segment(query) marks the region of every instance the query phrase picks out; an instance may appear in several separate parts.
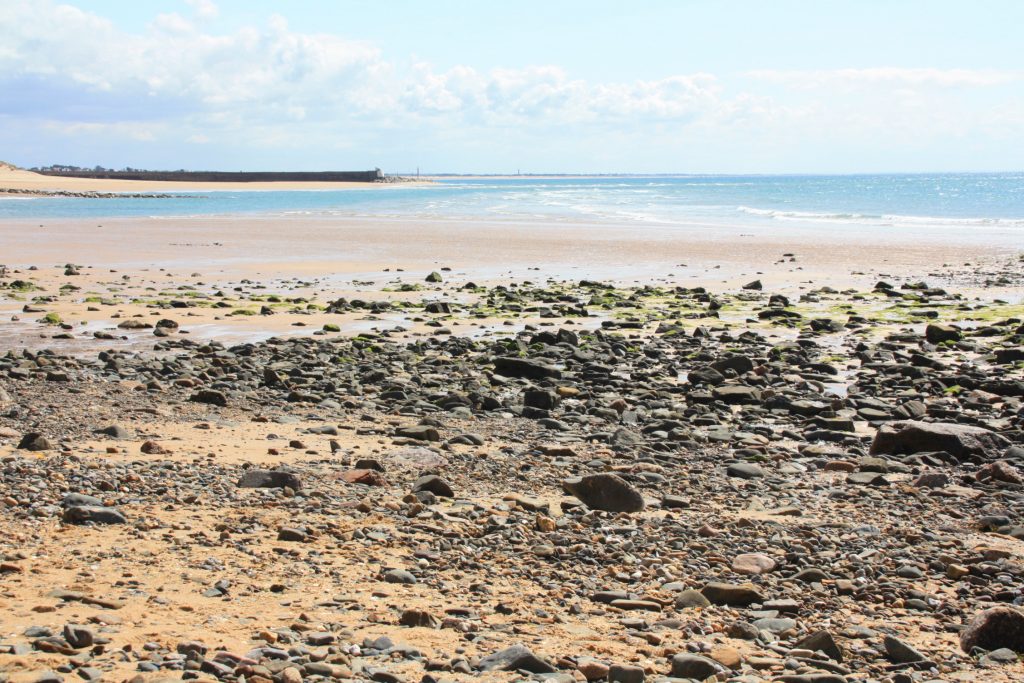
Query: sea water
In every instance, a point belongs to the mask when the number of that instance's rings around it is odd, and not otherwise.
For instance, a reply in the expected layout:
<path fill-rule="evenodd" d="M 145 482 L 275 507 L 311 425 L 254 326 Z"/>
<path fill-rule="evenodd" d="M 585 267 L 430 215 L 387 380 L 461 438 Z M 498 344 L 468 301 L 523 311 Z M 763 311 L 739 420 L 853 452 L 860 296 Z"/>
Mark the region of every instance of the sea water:
<path fill-rule="evenodd" d="M 394 184 L 368 189 L 273 191 L 224 190 L 175 192 L 168 198 L 83 198 L 0 195 L 0 219 L 18 219 L 136 217 L 166 218 L 262 216 L 267 217 L 404 217 L 432 219 L 493 219 L 561 221 L 672 226 L 807 227 L 827 231 L 841 231 L 846 226 L 870 226 L 890 230 L 930 228 L 981 233 L 995 230 L 1012 240 L 1018 234 L 1024 248 L 1024 173 L 914 174 L 815 176 L 784 176 L 734 175 L 471 178 L 441 179 L 432 184 Z"/>

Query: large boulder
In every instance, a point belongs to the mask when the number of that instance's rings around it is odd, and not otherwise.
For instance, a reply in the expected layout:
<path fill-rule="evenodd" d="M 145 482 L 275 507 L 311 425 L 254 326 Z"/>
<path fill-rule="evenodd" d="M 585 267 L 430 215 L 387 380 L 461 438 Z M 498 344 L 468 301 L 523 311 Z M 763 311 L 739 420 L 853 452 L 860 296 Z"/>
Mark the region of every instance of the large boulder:
<path fill-rule="evenodd" d="M 882 454 L 905 455 L 921 452 L 945 451 L 962 461 L 983 458 L 995 458 L 1007 447 L 1008 441 L 1000 435 L 986 429 L 979 427 L 954 423 L 929 423 L 917 421 L 900 421 L 884 425 L 878 430 L 870 449 L 870 454 Z"/>
<path fill-rule="evenodd" d="M 615 474 L 602 473 L 576 478 L 567 479 L 563 481 L 563 488 L 567 493 L 576 497 L 589 507 L 593 509 L 614 512 L 638 512 L 644 510 L 645 504 L 642 496 L 637 490 L 624 480 Z"/>
<path fill-rule="evenodd" d="M 961 632 L 960 637 L 961 648 L 969 654 L 976 646 L 989 651 L 1007 647 L 1019 653 L 1024 653 L 1024 612 L 1007 606 L 999 606 L 984 610 L 975 615 Z"/>

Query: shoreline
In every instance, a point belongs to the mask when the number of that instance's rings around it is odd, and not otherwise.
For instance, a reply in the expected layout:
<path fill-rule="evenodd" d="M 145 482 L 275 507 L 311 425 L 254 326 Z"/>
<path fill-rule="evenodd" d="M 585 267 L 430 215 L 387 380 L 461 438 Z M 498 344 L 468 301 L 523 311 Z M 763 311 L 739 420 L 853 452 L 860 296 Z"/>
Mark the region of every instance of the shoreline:
<path fill-rule="evenodd" d="M 65 177 L 44 175 L 8 167 L 0 167 L 0 188 L 14 190 L 69 192 L 134 193 L 183 191 L 188 192 L 226 190 L 279 191 L 371 189 L 432 184 L 430 180 L 391 182 L 301 182 L 293 181 L 271 182 L 203 182 L 181 181 L 153 181 Z"/>

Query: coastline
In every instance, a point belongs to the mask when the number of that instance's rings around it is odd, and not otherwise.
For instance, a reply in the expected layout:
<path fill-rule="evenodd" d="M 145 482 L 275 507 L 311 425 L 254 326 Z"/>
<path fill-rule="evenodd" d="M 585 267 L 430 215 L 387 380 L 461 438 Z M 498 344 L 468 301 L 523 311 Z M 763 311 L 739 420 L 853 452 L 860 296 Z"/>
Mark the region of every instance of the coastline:
<path fill-rule="evenodd" d="M 0 167 L 0 188 L 16 190 L 47 192 L 145 193 L 152 192 L 196 192 L 224 190 L 273 191 L 373 189 L 431 184 L 428 180 L 414 181 L 404 181 L 400 183 L 378 182 L 223 182 L 155 181 L 100 179 L 49 176 L 7 167 Z"/>

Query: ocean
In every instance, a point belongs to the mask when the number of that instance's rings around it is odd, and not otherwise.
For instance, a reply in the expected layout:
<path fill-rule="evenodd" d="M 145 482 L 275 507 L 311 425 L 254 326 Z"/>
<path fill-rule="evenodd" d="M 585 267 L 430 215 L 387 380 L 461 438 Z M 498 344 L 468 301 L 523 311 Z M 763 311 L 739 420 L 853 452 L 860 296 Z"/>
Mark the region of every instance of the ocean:
<path fill-rule="evenodd" d="M 970 231 L 992 229 L 1011 237 L 1019 230 L 1024 247 L 1024 173 L 813 176 L 605 176 L 599 177 L 442 179 L 431 185 L 392 185 L 374 189 L 307 191 L 209 191 L 176 193 L 172 198 L 101 198 L 25 197 L 0 195 L 0 219 L 70 219 L 116 217 L 174 218 L 259 216 L 266 217 L 406 217 L 432 219 L 490 219 L 562 221 L 660 226 L 805 227 L 829 231 L 842 230 L 844 226 L 871 226 L 888 230 L 932 228 Z"/>

